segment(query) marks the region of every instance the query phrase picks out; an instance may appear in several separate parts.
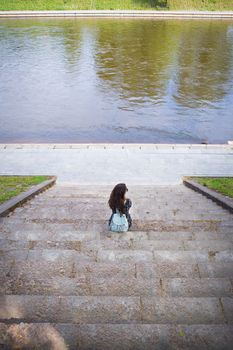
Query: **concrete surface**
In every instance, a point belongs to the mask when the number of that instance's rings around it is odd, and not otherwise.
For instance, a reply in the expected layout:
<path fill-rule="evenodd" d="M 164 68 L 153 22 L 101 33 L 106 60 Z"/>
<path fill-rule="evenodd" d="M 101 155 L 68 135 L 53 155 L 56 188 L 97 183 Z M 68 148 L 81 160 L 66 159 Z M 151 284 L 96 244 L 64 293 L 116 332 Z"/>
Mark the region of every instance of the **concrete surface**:
<path fill-rule="evenodd" d="M 233 176 L 233 146 L 228 144 L 224 145 L 193 145 L 171 144 L 166 145 L 160 144 L 30 144 L 26 145 L 14 144 L 0 144 L 0 174 L 5 175 L 55 175 L 58 177 L 57 182 L 64 182 L 84 184 L 95 184 L 99 185 L 114 184 L 120 182 L 126 182 L 132 185 L 136 184 L 147 185 L 162 185 L 177 184 L 182 183 L 182 176 Z"/>

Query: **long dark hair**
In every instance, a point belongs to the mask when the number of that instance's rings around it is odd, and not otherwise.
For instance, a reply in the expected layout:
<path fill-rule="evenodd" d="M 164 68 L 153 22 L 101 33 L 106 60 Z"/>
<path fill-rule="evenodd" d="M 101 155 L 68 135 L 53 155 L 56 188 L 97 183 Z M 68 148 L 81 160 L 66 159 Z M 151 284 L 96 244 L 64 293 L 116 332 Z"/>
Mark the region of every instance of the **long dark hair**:
<path fill-rule="evenodd" d="M 125 194 L 128 189 L 124 183 L 120 183 L 115 186 L 111 193 L 108 203 L 111 209 L 114 211 L 117 209 L 119 209 L 121 213 L 124 213 L 124 206 Z"/>

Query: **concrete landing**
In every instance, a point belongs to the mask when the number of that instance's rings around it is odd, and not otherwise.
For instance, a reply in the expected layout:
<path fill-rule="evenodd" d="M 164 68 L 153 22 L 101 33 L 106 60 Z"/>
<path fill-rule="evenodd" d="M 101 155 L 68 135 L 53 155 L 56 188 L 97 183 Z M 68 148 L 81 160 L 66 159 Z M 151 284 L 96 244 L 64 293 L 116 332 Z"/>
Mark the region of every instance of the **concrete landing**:
<path fill-rule="evenodd" d="M 194 145 L 170 144 L 166 145 L 162 144 L 29 144 L 25 145 L 15 144 L 0 144 L 0 174 L 5 175 L 35 175 L 39 174 L 44 175 L 56 175 L 58 178 L 58 182 L 66 182 L 83 184 L 112 185 L 119 182 L 126 182 L 131 185 L 135 184 L 148 185 L 161 185 L 178 184 L 182 182 L 182 176 L 233 176 L 233 145 L 229 144 L 223 145 Z"/>
<path fill-rule="evenodd" d="M 111 186 L 67 186 L 57 185 L 27 203 L 7 217 L 0 220 L 0 344 L 7 349 L 39 349 L 74 350 L 78 349 L 115 350 L 143 349 L 176 350 L 232 350 L 233 339 L 233 216 L 203 196 L 181 185 L 161 187 L 129 186 L 129 196 L 133 202 L 131 213 L 133 220 L 132 231 L 120 234 L 108 232 L 106 226 L 110 213 L 107 202 Z"/>

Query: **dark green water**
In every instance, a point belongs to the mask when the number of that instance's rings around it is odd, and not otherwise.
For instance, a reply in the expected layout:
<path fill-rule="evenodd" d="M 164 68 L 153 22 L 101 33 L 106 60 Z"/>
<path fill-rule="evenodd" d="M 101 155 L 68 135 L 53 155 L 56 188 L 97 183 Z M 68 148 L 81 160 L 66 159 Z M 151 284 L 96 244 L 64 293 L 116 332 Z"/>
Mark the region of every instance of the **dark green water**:
<path fill-rule="evenodd" d="M 205 140 L 211 143 L 223 143 L 233 138 L 233 21 L 219 20 L 169 20 L 147 19 L 70 19 L 0 19 L 0 142 L 111 142 L 198 143 Z"/>

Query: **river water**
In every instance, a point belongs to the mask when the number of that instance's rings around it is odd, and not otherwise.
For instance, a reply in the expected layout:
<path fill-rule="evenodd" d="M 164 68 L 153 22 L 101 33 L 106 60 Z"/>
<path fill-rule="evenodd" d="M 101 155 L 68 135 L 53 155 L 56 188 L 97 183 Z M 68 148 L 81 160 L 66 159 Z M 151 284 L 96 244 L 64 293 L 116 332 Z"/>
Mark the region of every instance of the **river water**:
<path fill-rule="evenodd" d="M 233 20 L 180 20 L 158 19 L 83 19 L 69 18 L 65 19 L 0 19 L 0 142 L 55 142 L 59 143 L 88 142 L 177 143 L 224 143 L 233 139 Z"/>

